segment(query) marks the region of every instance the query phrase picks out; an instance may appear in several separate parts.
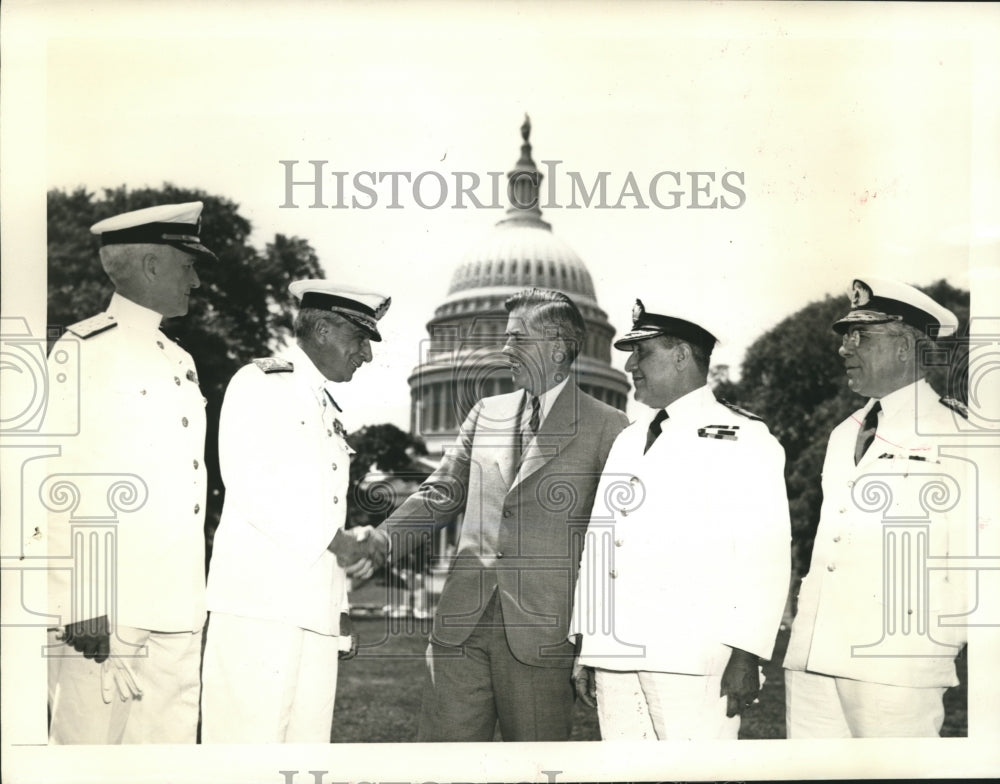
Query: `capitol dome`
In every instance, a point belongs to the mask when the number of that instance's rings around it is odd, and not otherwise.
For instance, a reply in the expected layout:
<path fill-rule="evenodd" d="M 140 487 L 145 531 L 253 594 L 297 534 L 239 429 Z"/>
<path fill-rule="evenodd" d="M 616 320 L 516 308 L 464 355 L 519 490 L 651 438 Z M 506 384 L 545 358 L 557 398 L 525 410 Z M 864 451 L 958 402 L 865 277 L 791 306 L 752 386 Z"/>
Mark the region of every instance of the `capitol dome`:
<path fill-rule="evenodd" d="M 533 286 L 560 290 L 577 298 L 584 298 L 596 303 L 592 280 L 582 260 L 567 244 L 555 236 L 544 222 L 539 220 L 545 229 L 525 221 L 503 221 L 477 246 L 469 252 L 453 274 L 448 293 L 449 301 L 469 289 L 481 289 L 502 286 L 518 289 Z"/>
<path fill-rule="evenodd" d="M 458 428 L 477 399 L 514 390 L 509 371 L 501 354 L 508 313 L 503 305 L 509 296 L 525 288 L 535 287 L 559 290 L 573 298 L 587 325 L 587 336 L 575 363 L 579 388 L 599 399 L 624 411 L 629 387 L 622 372 L 610 366 L 611 346 L 614 330 L 598 303 L 590 273 L 574 249 L 552 233 L 550 224 L 542 220 L 537 197 L 542 176 L 531 157 L 530 123 L 527 117 L 521 129 L 523 140 L 520 159 L 507 176 L 511 207 L 497 224 L 467 252 L 453 272 L 446 298 L 437 306 L 427 327 L 430 340 L 424 342 L 420 364 L 411 375 L 411 432 L 424 438 L 433 452 L 452 442 Z"/>

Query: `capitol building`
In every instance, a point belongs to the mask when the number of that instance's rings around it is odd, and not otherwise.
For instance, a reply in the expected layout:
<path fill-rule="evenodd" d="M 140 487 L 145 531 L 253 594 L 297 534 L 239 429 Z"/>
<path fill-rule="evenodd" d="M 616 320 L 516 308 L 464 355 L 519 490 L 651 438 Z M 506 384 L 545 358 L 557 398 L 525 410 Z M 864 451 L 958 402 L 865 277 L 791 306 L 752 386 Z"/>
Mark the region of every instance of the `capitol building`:
<path fill-rule="evenodd" d="M 570 295 L 580 310 L 587 325 L 587 336 L 575 364 L 577 384 L 588 394 L 624 411 L 630 387 L 623 372 L 610 366 L 611 344 L 615 331 L 599 304 L 587 266 L 571 247 L 552 233 L 551 225 L 542 219 L 538 196 L 542 175 L 531 157 L 530 121 L 526 118 L 521 130 L 523 141 L 520 158 L 507 176 L 510 208 L 483 240 L 469 250 L 453 272 L 448 292 L 427 324 L 429 338 L 422 343 L 421 360 L 408 379 L 411 396 L 410 432 L 424 439 L 432 455 L 453 442 L 463 420 L 479 398 L 514 391 L 513 382 L 501 352 L 508 315 L 503 304 L 509 296 L 526 287 L 552 288 Z"/>

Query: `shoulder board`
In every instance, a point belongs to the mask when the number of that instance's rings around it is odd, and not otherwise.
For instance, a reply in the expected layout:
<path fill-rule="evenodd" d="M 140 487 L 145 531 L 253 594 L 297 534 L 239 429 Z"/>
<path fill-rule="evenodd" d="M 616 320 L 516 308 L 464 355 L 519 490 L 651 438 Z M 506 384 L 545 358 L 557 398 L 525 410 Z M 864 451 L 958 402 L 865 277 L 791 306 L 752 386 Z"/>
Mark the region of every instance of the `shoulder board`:
<path fill-rule="evenodd" d="M 294 368 L 294 364 L 290 361 L 274 357 L 267 358 L 258 358 L 251 360 L 261 371 L 267 374 L 285 372 L 293 372 Z"/>
<path fill-rule="evenodd" d="M 718 402 L 737 414 L 755 421 L 765 422 L 762 418 L 723 399 L 718 399 Z"/>
<path fill-rule="evenodd" d="M 946 407 L 957 413 L 964 419 L 968 419 L 968 410 L 967 406 L 957 399 L 949 397 L 943 397 L 938 401 Z"/>
<path fill-rule="evenodd" d="M 112 314 L 102 313 L 79 322 L 67 328 L 67 331 L 81 338 L 86 339 L 100 334 L 117 326 L 117 320 Z"/>

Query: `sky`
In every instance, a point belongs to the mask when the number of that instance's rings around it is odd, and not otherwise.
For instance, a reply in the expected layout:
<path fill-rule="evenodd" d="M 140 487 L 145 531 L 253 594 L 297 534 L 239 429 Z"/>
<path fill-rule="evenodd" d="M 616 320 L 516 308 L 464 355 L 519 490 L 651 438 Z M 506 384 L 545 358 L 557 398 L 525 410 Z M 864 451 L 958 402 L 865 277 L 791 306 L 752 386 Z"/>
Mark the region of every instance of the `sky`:
<path fill-rule="evenodd" d="M 922 286 L 942 278 L 973 293 L 973 313 L 989 320 L 996 302 L 1000 269 L 1000 18 L 994 5 L 767 3 L 324 3 L 274 0 L 158 2 L 8 0 L 0 7 L 0 204 L 4 327 L 20 318 L 34 337 L 45 333 L 45 191 L 171 183 L 238 202 L 253 226 L 252 242 L 262 248 L 277 233 L 302 237 L 315 247 L 328 278 L 393 296 L 374 358 L 338 396 L 349 428 L 387 421 L 408 427 L 410 405 L 406 379 L 418 360 L 426 323 L 444 298 L 453 269 L 502 216 L 502 210 L 455 207 L 455 187 L 440 208 L 423 209 L 405 181 L 394 209 L 387 180 L 371 208 L 311 209 L 308 187 L 296 186 L 296 208 L 285 207 L 285 166 L 297 160 L 295 178 L 307 179 L 309 160 L 346 174 L 345 200 L 358 172 L 508 172 L 519 156 L 520 125 L 528 112 L 532 120 L 533 159 L 544 168 L 557 160 L 554 201 L 542 217 L 585 261 L 599 299 L 619 334 L 629 327 L 633 301 L 640 296 L 650 310 L 689 314 L 724 338 L 713 360 L 737 368 L 748 344 L 806 304 L 828 295 L 841 296 L 858 273 L 896 277 Z M 575 770 L 559 780 L 616 778 L 615 761 L 587 743 L 571 750 L 510 748 L 447 755 L 371 754 L 328 756 L 245 748 L 239 756 L 198 751 L 182 771 L 170 750 L 144 749 L 140 757 L 77 749 L 71 758 L 45 754 L 46 749 L 5 748 L 8 763 L 32 767 L 31 781 L 60 780 L 76 759 L 99 768 L 105 780 L 153 780 L 169 764 L 173 782 L 203 780 L 207 758 L 215 781 L 282 781 L 276 770 L 337 769 L 336 777 L 404 780 L 430 760 L 437 780 L 472 780 L 514 770 L 519 780 L 546 780 L 542 770 Z M 671 750 L 671 778 L 816 775 L 816 759 L 827 778 L 873 771 L 852 754 L 818 754 L 807 745 L 752 743 L 708 759 L 698 748 Z M 890 770 L 983 774 L 989 749 L 964 745 L 874 746 L 869 763 L 889 747 Z M 572 208 L 570 171 L 590 187 L 604 171 L 610 203 L 633 181 L 647 206 Z M 682 203 L 675 210 L 652 205 L 647 189 L 660 171 L 679 171 Z M 45 723 L 42 701 L 20 700 L 29 717 L 13 727 L 30 741 Z M 663 772 L 656 749 L 635 749 L 631 769 Z M 970 725 L 988 726 L 996 699 L 972 700 Z M 708 192 L 694 194 L 689 172 L 710 172 Z M 424 204 L 434 201 L 434 174 L 422 177 Z M 693 201 L 739 201 L 732 209 L 689 206 Z M 719 187 L 727 171 L 745 198 Z M 979 681 L 982 696 L 1000 693 L 992 678 Z M 336 190 L 333 176 L 325 182 L 328 204 Z M 42 680 L 37 657 L 24 662 Z"/>
<path fill-rule="evenodd" d="M 826 13 L 793 6 L 782 9 L 647 4 L 556 6 L 423 5 L 424 13 L 404 13 L 401 5 L 292 5 L 304 13 L 270 18 L 271 4 L 250 2 L 236 19 L 227 4 L 207 3 L 189 17 L 116 4 L 76 6 L 76 16 L 59 17 L 45 53 L 44 169 L 47 188 L 155 187 L 166 181 L 228 197 L 253 224 L 252 241 L 260 247 L 277 233 L 304 237 L 317 251 L 328 278 L 393 297 L 374 360 L 342 393 L 350 426 L 384 421 L 409 426 L 407 377 L 417 363 L 426 323 L 446 293 L 452 270 L 502 216 L 502 209 L 458 208 L 454 172 L 472 172 L 484 182 L 475 193 L 490 204 L 489 172 L 507 172 L 518 159 L 522 116 L 531 114 L 533 154 L 554 197 L 542 215 L 589 266 L 601 306 L 619 333 L 628 328 L 634 298 L 705 323 L 723 338 L 713 361 L 737 368 L 749 343 L 814 298 L 844 294 L 855 273 L 885 274 L 923 285 L 941 279 L 970 288 L 970 243 L 998 240 L 996 183 L 977 178 L 975 143 L 997 120 L 976 106 L 987 73 L 983 51 L 968 39 L 936 34 L 933 12 L 925 25 L 885 9 L 886 27 L 858 28 L 857 11 Z M 324 161 L 324 204 L 337 203 L 335 172 L 342 172 L 346 209 L 313 209 L 313 187 L 296 185 L 288 207 L 285 179 L 313 180 L 313 160 Z M 403 178 L 394 208 L 390 179 L 376 185 L 374 200 L 353 186 L 354 177 L 395 171 L 423 176 L 418 192 Z M 573 197 L 571 171 L 589 188 L 607 171 L 607 207 Z M 438 174 L 449 184 L 445 203 L 434 209 L 440 190 Z"/>

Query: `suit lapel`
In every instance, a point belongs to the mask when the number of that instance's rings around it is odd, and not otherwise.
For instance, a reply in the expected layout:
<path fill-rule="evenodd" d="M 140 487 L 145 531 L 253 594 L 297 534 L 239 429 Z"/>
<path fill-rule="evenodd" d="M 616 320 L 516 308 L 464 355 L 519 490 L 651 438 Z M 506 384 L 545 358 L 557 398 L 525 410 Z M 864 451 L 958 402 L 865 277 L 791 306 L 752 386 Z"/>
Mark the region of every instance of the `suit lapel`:
<path fill-rule="evenodd" d="M 576 436 L 580 391 L 571 381 L 563 389 L 545 418 L 535 439 L 530 442 L 521 459 L 514 481 L 515 485 L 524 481 L 550 461 L 569 440 Z"/>

